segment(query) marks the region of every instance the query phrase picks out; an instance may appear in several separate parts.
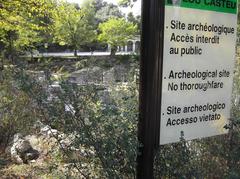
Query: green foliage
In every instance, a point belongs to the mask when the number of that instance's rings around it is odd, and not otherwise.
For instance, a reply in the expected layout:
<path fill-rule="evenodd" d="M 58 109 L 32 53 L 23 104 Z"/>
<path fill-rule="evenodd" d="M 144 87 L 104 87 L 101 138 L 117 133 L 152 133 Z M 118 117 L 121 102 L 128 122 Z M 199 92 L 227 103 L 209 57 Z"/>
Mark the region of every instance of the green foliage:
<path fill-rule="evenodd" d="M 78 9 L 74 6 L 70 4 L 66 3 L 61 3 L 57 8 L 54 18 L 54 38 L 55 42 L 57 42 L 61 45 L 67 45 L 73 48 L 75 52 L 75 55 L 77 55 L 77 51 L 80 47 L 80 46 L 88 43 L 93 41 L 96 37 L 96 32 L 93 27 L 91 23 L 93 8 L 88 4 L 84 7 L 80 9 Z"/>
<path fill-rule="evenodd" d="M 60 125 L 65 133 L 77 132 L 77 137 L 73 145 L 76 147 L 83 146 L 88 150 L 93 150 L 95 154 L 87 154 L 87 158 L 84 160 L 89 164 L 97 167 L 88 174 L 91 176 L 93 171 L 99 171 L 98 177 L 105 177 L 109 178 L 114 177 L 129 177 L 134 176 L 135 166 L 135 160 L 137 145 L 136 135 L 137 113 L 137 94 L 135 89 L 130 87 L 130 88 L 114 90 L 111 94 L 113 102 L 111 105 L 104 105 L 100 100 L 97 91 L 100 91 L 96 86 L 80 87 L 70 87 L 69 84 L 61 84 L 62 88 L 64 92 L 59 94 L 60 101 L 65 101 L 66 105 L 66 99 L 69 99 L 70 104 L 74 107 L 75 113 L 70 115 L 70 113 L 68 118 L 65 117 L 65 121 L 64 125 Z M 84 161 L 80 160 L 76 161 L 78 165 L 84 164 Z M 58 115 L 61 108 L 58 109 L 54 109 Z M 55 126 L 57 123 L 59 127 L 59 121 L 55 121 Z"/>
<path fill-rule="evenodd" d="M 93 7 L 94 5 L 96 15 L 95 16 L 97 22 L 97 26 L 99 23 L 106 22 L 108 20 L 112 18 L 122 18 L 123 16 L 123 15 L 120 10 L 119 7 L 111 3 L 110 4 L 102 1 L 103 0 L 99 0 L 94 2 L 93 3 Z"/>
<path fill-rule="evenodd" d="M 135 84 L 130 82 L 126 85 L 115 85 L 106 87 L 97 85 L 80 86 L 68 83 L 65 79 L 67 75 L 64 70 L 66 68 L 60 68 L 59 73 L 64 74 L 59 76 L 60 87 L 56 90 L 51 85 L 55 79 L 51 78 L 51 70 L 57 71 L 54 62 L 50 66 L 47 60 L 43 59 L 44 63 L 39 63 L 34 70 L 44 68 L 47 81 L 39 82 L 28 68 L 11 67 L 1 64 L 0 70 L 0 145 L 7 145 L 12 135 L 18 132 L 25 134 L 32 133 L 34 121 L 39 120 L 45 124 L 57 129 L 67 135 L 73 135 L 74 137 L 71 147 L 83 151 L 80 156 L 75 156 L 72 150 L 55 151 L 52 155 L 53 159 L 44 167 L 50 170 L 46 173 L 39 169 L 45 178 L 66 178 L 73 176 L 79 176 L 87 178 L 135 178 L 135 164 L 138 144 L 136 135 L 138 114 L 138 90 Z M 95 1 L 86 1 L 80 9 L 77 5 L 50 0 L 3 0 L 0 5 L 0 55 L 12 59 L 21 52 L 30 51 L 46 42 L 54 42 L 71 47 L 76 50 L 96 39 L 96 26 L 100 23 L 98 41 L 112 45 L 112 53 L 115 53 L 116 47 L 120 45 L 125 45 L 128 40 L 134 37 L 139 29 L 139 17 L 134 17 L 133 14 L 128 14 L 128 21 L 121 19 L 122 15 L 117 6 L 99 0 Z M 233 98 L 232 118 L 228 126 L 230 134 L 201 140 L 186 141 L 182 138 L 181 143 L 162 146 L 157 152 L 155 159 L 155 178 L 240 178 L 240 130 L 240 105 L 239 101 L 240 87 L 240 65 L 238 60 L 235 75 Z M 79 69 L 102 63 L 101 68 L 109 68 L 114 66 L 113 61 L 105 62 L 93 57 L 90 61 L 86 59 L 76 64 L 76 69 Z M 133 76 L 139 67 L 136 58 L 131 56 L 123 56 L 116 58 L 116 63 L 136 62 L 130 72 Z M 59 165 L 62 161 L 71 163 L 67 175 L 59 170 Z M 104 104 L 101 93 L 109 93 L 110 104 Z M 121 6 L 131 6 L 135 1 L 125 0 L 120 0 Z M 30 168 L 23 166 L 29 173 L 38 167 Z M 16 167 L 20 175 L 24 168 Z M 71 111 L 65 111 L 67 106 Z M 53 94 L 55 98 L 49 99 Z"/>
<path fill-rule="evenodd" d="M 79 156 L 72 157 L 72 149 L 63 152 L 64 156 L 69 159 L 65 161 L 75 164 L 73 166 L 75 173 L 81 174 L 87 178 L 97 178 L 101 177 L 108 178 L 133 178 L 135 175 L 135 161 L 138 143 L 136 137 L 138 109 L 138 92 L 134 83 L 128 86 L 118 85 L 110 87 L 109 91 L 111 100 L 111 104 L 104 103 L 101 94 L 105 89 L 96 85 L 82 86 L 71 84 L 60 78 L 60 89 L 52 89 L 49 85 L 52 83 L 51 78 L 43 82 L 38 81 L 35 76 L 30 73 L 25 69 L 15 67 L 11 72 L 12 79 L 14 79 L 14 83 L 17 88 L 13 90 L 24 94 L 28 97 L 30 108 L 26 103 L 22 104 L 16 103 L 16 105 L 21 105 L 21 108 L 16 108 L 25 112 L 23 117 L 16 111 L 8 111 L 9 113 L 14 112 L 13 116 L 17 115 L 20 123 L 25 126 L 27 124 L 24 120 L 32 121 L 37 119 L 68 135 L 74 135 L 74 140 L 70 147 L 86 151 Z M 71 111 L 65 111 L 65 106 L 72 106 Z M 1 89 L 6 93 L 7 92 L 12 92 L 12 88 L 8 89 Z M 57 172 L 58 166 L 50 165 L 54 167 L 53 171 Z M 50 94 L 54 95 L 52 101 L 48 98 Z M 33 111 L 37 112 L 37 117 L 33 117 Z M 21 133 L 20 126 L 16 125 L 16 127 Z M 22 100 L 21 95 L 18 100 Z M 16 121 L 12 120 L 13 124 Z M 49 89 L 46 90 L 47 85 Z M 33 110 L 33 107 L 37 109 Z M 27 113 L 28 109 L 30 113 Z"/>
<path fill-rule="evenodd" d="M 131 11 L 130 13 L 128 13 L 127 17 L 128 21 L 134 23 L 136 26 L 137 24 L 138 30 L 139 31 L 140 31 L 141 25 L 141 16 L 137 16 L 135 17 Z"/>
<path fill-rule="evenodd" d="M 132 38 L 136 35 L 137 31 L 137 26 L 130 22 L 128 22 L 124 19 L 123 18 L 119 19 L 113 18 L 106 22 L 99 24 L 99 29 L 101 32 L 98 37 L 98 39 L 100 42 L 104 42 L 109 44 L 111 45 L 112 55 L 114 55 L 116 51 L 117 46 L 121 46 L 126 44 L 128 40 Z"/>
<path fill-rule="evenodd" d="M 14 77 L 15 72 L 8 68 L 1 72 L 0 91 L 0 144 L 4 145 L 8 144 L 10 139 L 15 133 L 20 132 L 24 134 L 28 133 L 33 129 L 32 127 L 34 123 L 38 118 L 38 114 L 36 106 L 29 96 L 24 91 L 20 90 L 18 86 Z"/>
<path fill-rule="evenodd" d="M 239 103 L 240 95 L 240 69 L 239 50 L 239 46 L 237 49 L 237 59 L 235 67 L 234 81 L 233 86 L 233 91 L 232 98 L 233 98 L 232 102 L 231 117 L 230 124 L 228 127 L 230 131 L 229 138 L 229 151 L 228 162 L 229 168 L 228 177 L 231 178 L 239 178 L 240 176 L 240 167 L 238 164 L 240 160 L 239 154 L 240 150 L 239 143 L 240 145 L 240 101 Z"/>
<path fill-rule="evenodd" d="M 118 4 L 123 7 L 128 7 L 128 6 L 132 7 L 134 3 L 135 2 L 138 0 L 118 0 Z"/>
<path fill-rule="evenodd" d="M 1 3 L 0 13 L 1 18 L 0 25 L 0 31 L 1 43 L 3 43 L 5 47 L 5 52 L 7 56 L 12 56 L 8 58 L 13 58 L 14 52 L 19 52 L 33 49 L 36 43 L 38 43 L 43 40 L 42 38 L 42 34 L 50 31 L 51 27 L 46 21 L 46 19 L 50 19 L 52 15 L 54 7 L 54 3 L 48 0 L 31 0 L 27 1 L 21 0 L 6 0 Z"/>
<path fill-rule="evenodd" d="M 227 178 L 229 170 L 228 165 L 228 155 L 230 154 L 229 147 L 229 140 L 228 136 L 218 136 L 214 137 L 205 139 L 189 141 L 188 142 L 183 140 L 179 143 L 166 145 L 162 146 L 158 151 L 155 158 L 155 175 L 158 178 L 212 178 Z"/>
<path fill-rule="evenodd" d="M 1 84 L 1 98 L 0 102 L 4 116 L 3 120 L 9 123 L 4 122 L 0 131 L 3 137 L 10 127 L 14 124 L 12 135 L 15 131 L 22 132 L 27 132 L 27 125 L 31 130 L 31 124 L 37 119 L 66 134 L 74 136 L 71 148 L 80 149 L 81 155 L 75 155 L 71 149 L 63 150 L 63 153 L 56 153 L 55 158 L 48 164 L 49 171 L 45 177 L 63 175 L 59 170 L 59 162 L 71 163 L 68 176 L 74 176 L 73 173 L 90 178 L 135 178 L 135 165 L 137 148 L 138 144 L 136 136 L 138 113 L 138 91 L 134 82 L 127 85 L 117 85 L 109 86 L 108 91 L 110 98 L 110 104 L 103 103 L 102 93 L 107 91 L 104 87 L 95 85 L 80 86 L 69 83 L 63 79 L 58 79 L 60 83 L 60 87 L 52 92 L 51 80 L 42 82 L 38 82 L 28 70 L 15 67 L 8 73 L 4 72 L 4 79 Z M 190 141 L 185 141 L 182 135 L 180 143 L 161 146 L 155 155 L 155 178 L 239 178 L 240 174 L 239 155 L 240 150 L 239 129 L 239 103 L 235 102 L 232 113 L 233 119 L 229 126 L 231 134 Z M 234 96 L 238 96 L 239 84 L 238 68 L 235 75 L 234 92 Z M 125 61 L 131 57 L 124 56 L 117 60 L 118 63 Z M 48 98 L 50 94 L 54 94 L 52 101 Z M 70 111 L 65 111 L 65 106 L 69 107 Z M 136 69 L 137 65 L 131 65 Z"/>

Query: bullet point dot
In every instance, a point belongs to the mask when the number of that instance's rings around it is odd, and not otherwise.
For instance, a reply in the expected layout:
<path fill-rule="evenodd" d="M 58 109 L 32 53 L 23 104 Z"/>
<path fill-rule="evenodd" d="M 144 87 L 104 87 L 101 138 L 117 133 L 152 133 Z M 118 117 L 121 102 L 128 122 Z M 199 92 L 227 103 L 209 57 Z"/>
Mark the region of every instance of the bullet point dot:
<path fill-rule="evenodd" d="M 166 77 L 163 78 L 166 79 Z"/>

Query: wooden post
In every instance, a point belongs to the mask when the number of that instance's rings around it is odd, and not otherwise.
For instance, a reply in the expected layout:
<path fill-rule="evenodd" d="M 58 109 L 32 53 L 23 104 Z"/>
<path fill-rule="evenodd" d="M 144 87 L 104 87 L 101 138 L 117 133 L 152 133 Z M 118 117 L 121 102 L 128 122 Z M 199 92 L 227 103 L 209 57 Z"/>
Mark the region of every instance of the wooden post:
<path fill-rule="evenodd" d="M 140 143 L 139 152 L 137 159 L 137 179 L 150 179 L 154 178 L 153 164 L 154 162 L 154 154 L 157 149 L 159 145 L 160 124 L 161 104 L 161 95 L 162 73 L 163 45 L 164 19 L 164 0 L 142 0 L 142 23 L 141 46 L 141 51 L 140 74 L 140 99 L 138 133 L 138 138 Z"/>

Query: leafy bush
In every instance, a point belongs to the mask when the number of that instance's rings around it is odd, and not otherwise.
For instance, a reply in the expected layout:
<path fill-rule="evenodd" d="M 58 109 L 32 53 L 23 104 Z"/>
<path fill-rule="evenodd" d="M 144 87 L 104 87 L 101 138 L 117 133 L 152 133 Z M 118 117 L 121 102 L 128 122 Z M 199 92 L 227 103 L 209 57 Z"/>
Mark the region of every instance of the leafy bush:
<path fill-rule="evenodd" d="M 0 72 L 2 78 L 0 82 L 0 145 L 6 146 L 10 140 L 11 136 L 18 132 L 25 134 L 30 132 L 29 131 L 33 130 L 32 126 L 35 120 L 36 121 L 38 117 L 38 110 L 36 106 L 27 93 L 26 93 L 17 86 L 15 80 L 12 75 L 13 71 L 10 68 Z"/>
<path fill-rule="evenodd" d="M 62 152 L 55 156 L 57 162 L 48 163 L 52 171 L 52 175 L 57 176 L 79 176 L 87 178 L 135 178 L 135 164 L 138 144 L 136 135 L 138 114 L 138 90 L 135 83 L 130 82 L 126 85 L 118 83 L 108 87 L 97 85 L 80 86 L 68 83 L 65 79 L 60 79 L 59 87 L 54 87 L 50 77 L 44 81 L 38 81 L 28 70 L 14 67 L 3 70 L 2 75 L 0 90 L 1 125 L 0 136 L 1 143 L 7 143 L 7 139 L 16 132 L 29 133 L 33 128 L 33 124 L 37 119 L 48 125 L 69 136 L 73 136 L 71 146 L 66 149 L 62 148 Z M 185 141 L 183 137 L 180 143 L 161 146 L 156 154 L 154 168 L 155 178 L 239 178 L 240 174 L 239 155 L 240 150 L 239 121 L 239 101 L 234 99 L 232 111 L 232 116 L 231 123 L 226 127 L 230 129 L 230 134 L 191 141 Z M 234 92 L 234 98 L 237 99 L 239 92 L 239 73 L 236 72 Z M 62 162 L 69 164 L 69 170 L 65 174 L 60 171 L 57 163 Z M 137 65 L 132 65 L 135 70 Z M 78 150 L 80 153 L 73 153 Z M 134 70 L 129 72 L 133 74 Z"/>
<path fill-rule="evenodd" d="M 8 120 L 15 125 L 16 129 L 22 132 L 22 127 L 29 123 L 30 129 L 33 125 L 33 122 L 37 119 L 50 126 L 68 135 L 74 134 L 74 139 L 70 147 L 82 150 L 81 155 L 73 159 L 70 156 L 72 151 L 68 150 L 63 151 L 65 156 L 69 158 L 68 162 L 73 163 L 75 168 L 85 177 L 130 178 L 134 177 L 135 173 L 135 162 L 137 147 L 136 131 L 137 127 L 138 107 L 138 92 L 135 84 L 129 85 L 119 85 L 113 86 L 107 89 L 104 87 L 94 85 L 82 86 L 75 85 L 62 80 L 59 87 L 53 90 L 52 81 L 39 82 L 36 78 L 31 77 L 30 72 L 16 68 L 11 72 L 7 81 L 12 81 L 8 79 L 13 78 L 14 89 L 1 89 L 6 93 L 11 93 L 16 92 L 19 101 L 13 106 L 16 111 L 8 110 L 9 114 L 16 115 L 19 125 L 16 125 L 16 120 Z M 103 91 L 108 92 L 111 103 L 106 104 L 99 93 Z M 8 104 L 15 95 L 9 94 Z M 4 128 L 10 129 L 9 125 Z M 32 112 L 37 109 L 36 114 Z M 25 112 L 20 114 L 19 110 Z"/>

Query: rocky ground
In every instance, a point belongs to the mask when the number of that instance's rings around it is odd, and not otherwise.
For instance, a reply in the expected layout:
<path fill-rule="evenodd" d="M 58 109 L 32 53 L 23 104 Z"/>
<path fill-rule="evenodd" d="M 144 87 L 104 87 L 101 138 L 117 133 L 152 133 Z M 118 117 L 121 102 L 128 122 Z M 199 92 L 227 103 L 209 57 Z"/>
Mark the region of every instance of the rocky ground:
<path fill-rule="evenodd" d="M 39 130 L 36 134 L 24 136 L 20 134 L 15 134 L 12 141 L 8 147 L 6 148 L 5 152 L 0 155 L 0 179 L 9 178 L 18 179 L 29 178 L 33 179 L 52 178 L 65 178 L 69 175 L 70 176 L 74 176 L 74 178 L 81 177 L 71 173 L 75 170 L 73 164 L 71 160 L 78 157 L 84 157 L 85 153 L 83 148 L 78 149 L 70 148 L 71 143 L 74 139 L 74 135 L 66 135 L 46 125 L 42 125 Z M 63 159 L 64 154 L 63 151 L 67 151 L 70 155 L 66 160 Z M 71 153 L 69 153 L 70 149 Z"/>
<path fill-rule="evenodd" d="M 24 135 L 20 133 L 15 134 L 8 145 L 8 147 L 3 151 L 0 150 L 0 179 L 22 179 L 27 178 L 32 179 L 79 178 L 84 178 L 84 174 L 86 173 L 94 178 L 95 173 L 88 173 L 91 171 L 91 167 L 87 161 L 85 165 L 84 160 L 88 161 L 89 155 L 94 156 L 94 150 L 80 146 L 76 148 L 71 148 L 71 142 L 74 140 L 75 134 L 67 135 L 56 130 L 47 125 L 45 125 L 40 122 L 36 122 L 35 126 L 32 126 L 37 130 L 32 134 L 28 135 Z M 98 92 L 101 97 L 101 100 L 105 103 L 111 103 L 108 94 L 108 87 L 113 85 L 118 86 L 123 84 L 127 86 L 127 82 L 136 80 L 137 68 L 135 61 L 127 61 L 123 59 L 119 59 L 114 61 L 110 59 L 103 59 L 82 59 L 78 61 L 56 61 L 52 64 L 47 64 L 47 66 L 51 71 L 51 76 L 55 78 L 55 82 L 50 88 L 57 88 L 57 78 L 68 71 L 67 80 L 72 83 L 75 83 L 79 85 L 100 85 L 101 87 Z M 29 64 L 29 70 L 39 81 L 47 79 L 43 71 L 45 67 L 44 65 Z M 79 159 L 82 161 L 80 166 L 81 170 L 76 166 L 74 161 Z"/>

